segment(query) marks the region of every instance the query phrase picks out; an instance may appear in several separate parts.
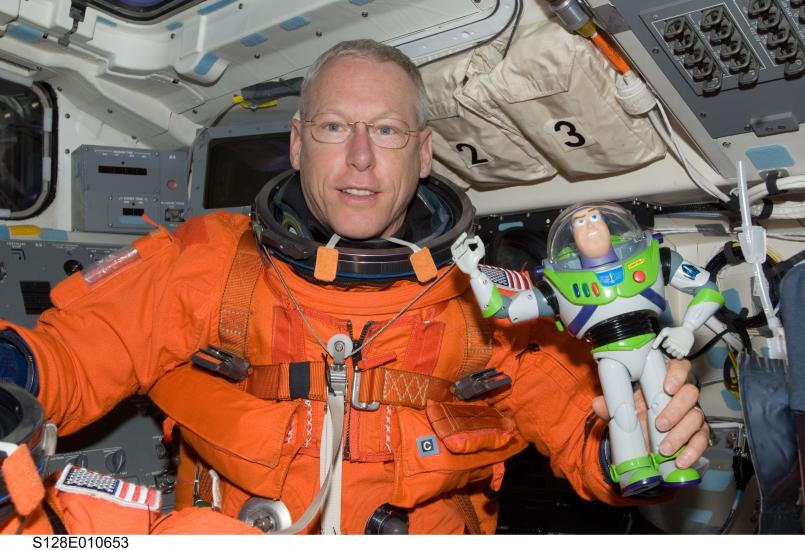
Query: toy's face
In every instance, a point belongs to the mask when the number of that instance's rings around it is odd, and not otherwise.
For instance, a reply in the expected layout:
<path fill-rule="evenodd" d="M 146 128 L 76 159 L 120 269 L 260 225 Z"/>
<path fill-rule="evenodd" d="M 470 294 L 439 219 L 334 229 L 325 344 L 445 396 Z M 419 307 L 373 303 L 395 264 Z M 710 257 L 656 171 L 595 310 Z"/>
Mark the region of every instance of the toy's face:
<path fill-rule="evenodd" d="M 611 248 L 611 236 L 609 228 L 598 208 L 581 209 L 573 213 L 571 223 L 574 241 L 580 254 L 588 258 L 599 258 L 608 254 Z"/>
<path fill-rule="evenodd" d="M 549 256 L 545 260 L 544 265 L 554 271 L 566 272 L 580 270 L 584 270 L 632 255 L 644 246 L 644 236 L 633 216 L 626 210 L 617 204 L 605 201 L 573 205 L 564 210 L 552 224 L 547 240 Z"/>

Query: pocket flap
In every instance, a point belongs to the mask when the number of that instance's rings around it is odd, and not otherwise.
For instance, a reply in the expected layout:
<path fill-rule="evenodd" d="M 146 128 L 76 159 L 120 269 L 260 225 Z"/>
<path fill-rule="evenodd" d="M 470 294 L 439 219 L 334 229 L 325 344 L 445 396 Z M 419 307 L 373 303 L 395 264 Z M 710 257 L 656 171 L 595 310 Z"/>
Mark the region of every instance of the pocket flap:
<path fill-rule="evenodd" d="M 429 420 L 434 430 L 449 451 L 459 454 L 466 454 L 484 450 L 493 450 L 502 448 L 515 438 L 517 430 L 514 421 L 504 416 L 496 409 L 485 404 L 477 405 L 428 401 L 426 411 Z"/>

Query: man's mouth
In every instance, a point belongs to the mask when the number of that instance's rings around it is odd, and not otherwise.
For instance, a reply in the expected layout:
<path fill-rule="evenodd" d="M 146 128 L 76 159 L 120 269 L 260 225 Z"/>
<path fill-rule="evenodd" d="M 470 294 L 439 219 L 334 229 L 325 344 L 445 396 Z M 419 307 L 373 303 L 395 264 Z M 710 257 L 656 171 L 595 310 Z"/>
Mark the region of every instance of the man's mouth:
<path fill-rule="evenodd" d="M 370 196 L 376 193 L 367 189 L 353 188 L 346 188 L 341 190 L 341 192 L 351 195 L 356 196 Z"/>

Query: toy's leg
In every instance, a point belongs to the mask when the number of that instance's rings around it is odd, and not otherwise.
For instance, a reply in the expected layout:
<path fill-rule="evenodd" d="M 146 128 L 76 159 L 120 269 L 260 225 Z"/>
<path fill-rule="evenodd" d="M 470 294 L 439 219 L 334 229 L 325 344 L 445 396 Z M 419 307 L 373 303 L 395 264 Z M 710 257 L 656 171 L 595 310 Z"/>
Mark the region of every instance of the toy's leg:
<path fill-rule="evenodd" d="M 692 468 L 678 469 L 675 465 L 674 460 L 684 446 L 670 456 L 660 455 L 659 447 L 666 434 L 656 429 L 656 419 L 671 399 L 663 390 L 663 383 L 667 372 L 665 359 L 660 350 L 652 349 L 647 357 L 640 383 L 644 395 L 648 405 L 648 424 L 653 456 L 662 476 L 664 485 L 675 487 L 698 484 L 701 480 L 700 475 Z"/>
<path fill-rule="evenodd" d="M 661 482 L 661 478 L 647 452 L 642 430 L 637 416 L 629 371 L 622 363 L 609 358 L 598 358 L 599 375 L 608 409 L 612 417 L 609 423 L 609 435 L 612 453 L 612 466 L 610 470 L 611 477 L 620 484 L 622 495 L 629 496 L 653 488 Z"/>

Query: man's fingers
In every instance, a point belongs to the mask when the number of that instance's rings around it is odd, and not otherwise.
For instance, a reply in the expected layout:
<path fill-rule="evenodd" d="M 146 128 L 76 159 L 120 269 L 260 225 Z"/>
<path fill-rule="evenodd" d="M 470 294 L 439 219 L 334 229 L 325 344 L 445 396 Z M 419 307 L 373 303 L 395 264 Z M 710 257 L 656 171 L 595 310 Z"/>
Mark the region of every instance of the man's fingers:
<path fill-rule="evenodd" d="M 598 417 L 608 422 L 610 418 L 609 412 L 604 398 L 603 396 L 596 396 L 592 401 L 592 406 L 593 410 Z"/>
<path fill-rule="evenodd" d="M 664 391 L 670 395 L 674 395 L 684 384 L 691 369 L 691 364 L 689 360 L 675 359 L 670 359 L 667 365 L 667 372 L 664 383 Z"/>
<path fill-rule="evenodd" d="M 690 438 L 685 449 L 675 460 L 677 467 L 684 468 L 692 466 L 696 461 L 704 452 L 707 448 L 709 443 L 709 428 L 707 424 L 704 424 L 701 429 Z"/>
<path fill-rule="evenodd" d="M 704 414 L 699 407 L 694 407 L 688 411 L 680 421 L 667 433 L 660 446 L 660 452 L 664 455 L 671 455 L 683 445 L 687 443 L 687 447 L 683 453 L 687 457 L 682 461 L 693 463 L 707 447 L 708 441 L 707 434 L 708 430 L 707 426 L 704 422 Z M 701 441 L 701 434 L 703 432 L 705 437 Z"/>
<path fill-rule="evenodd" d="M 696 406 L 699 395 L 699 390 L 691 384 L 685 384 L 674 394 L 671 400 L 656 420 L 656 426 L 659 431 L 663 432 L 677 426 L 692 410 Z M 703 419 L 701 414 L 696 413 L 691 417 L 696 419 L 700 426 Z M 696 430 L 690 430 L 687 435 L 691 436 Z"/>

